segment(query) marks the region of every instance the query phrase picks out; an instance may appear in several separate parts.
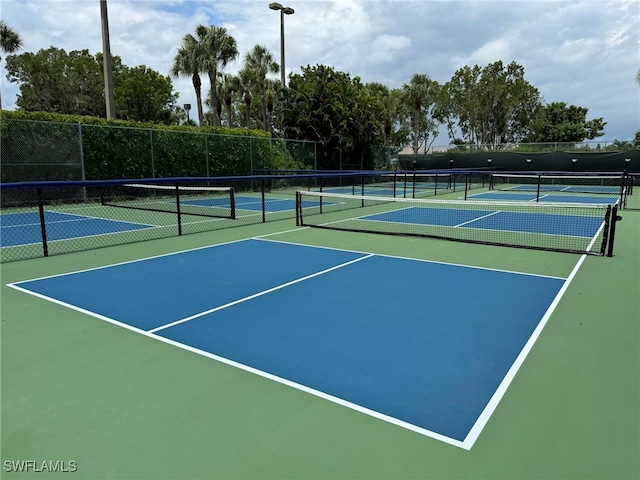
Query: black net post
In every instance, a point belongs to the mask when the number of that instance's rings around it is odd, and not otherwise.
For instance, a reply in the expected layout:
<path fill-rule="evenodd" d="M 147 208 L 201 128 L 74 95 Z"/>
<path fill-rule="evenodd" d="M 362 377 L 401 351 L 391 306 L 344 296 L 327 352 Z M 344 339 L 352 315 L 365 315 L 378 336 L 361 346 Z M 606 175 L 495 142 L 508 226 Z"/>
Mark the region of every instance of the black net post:
<path fill-rule="evenodd" d="M 607 245 L 609 236 L 611 216 L 612 207 L 609 204 L 606 211 L 604 221 L 602 241 L 600 249 L 600 254 L 604 256 L 606 249 Z"/>
<path fill-rule="evenodd" d="M 393 196 L 395 199 L 396 195 L 397 175 L 397 171 L 395 170 L 394 170 L 393 177 Z"/>
<path fill-rule="evenodd" d="M 182 235 L 182 225 L 181 218 L 180 201 L 180 197 L 179 184 L 175 184 L 176 202 L 177 223 L 178 227 L 178 235 Z"/>
<path fill-rule="evenodd" d="M 416 173 L 414 170 L 413 174 L 412 191 L 411 198 L 415 198 L 416 179 Z"/>
<path fill-rule="evenodd" d="M 617 222 L 623 218 L 617 215 L 618 211 L 617 205 L 614 205 L 611 210 L 610 227 L 607 255 L 608 257 L 612 257 L 613 253 L 615 237 L 616 226 Z"/>
<path fill-rule="evenodd" d="M 296 191 L 296 201 L 295 205 L 296 211 L 296 226 L 300 226 L 301 216 L 301 193 L 298 191 Z"/>
<path fill-rule="evenodd" d="M 469 183 L 469 173 L 465 174 L 465 187 L 464 196 L 464 200 L 467 200 L 468 189 Z"/>
<path fill-rule="evenodd" d="M 539 202 L 540 198 L 541 180 L 541 175 L 538 175 L 537 182 L 537 189 L 536 198 L 536 202 Z"/>
<path fill-rule="evenodd" d="M 261 180 L 261 201 L 262 219 L 262 223 L 266 223 L 266 212 L 265 191 L 265 184 L 264 180 L 265 179 Z"/>
<path fill-rule="evenodd" d="M 44 205 L 42 193 L 42 188 L 37 188 L 37 197 L 40 221 L 42 242 L 43 248 L 43 254 L 46 258 L 48 255 L 48 246 L 47 239 L 45 218 L 44 209 Z"/>
<path fill-rule="evenodd" d="M 236 215 L 235 194 L 235 189 L 232 187 L 230 191 L 230 201 L 231 215 L 231 219 L 235 220 L 236 219 Z"/>

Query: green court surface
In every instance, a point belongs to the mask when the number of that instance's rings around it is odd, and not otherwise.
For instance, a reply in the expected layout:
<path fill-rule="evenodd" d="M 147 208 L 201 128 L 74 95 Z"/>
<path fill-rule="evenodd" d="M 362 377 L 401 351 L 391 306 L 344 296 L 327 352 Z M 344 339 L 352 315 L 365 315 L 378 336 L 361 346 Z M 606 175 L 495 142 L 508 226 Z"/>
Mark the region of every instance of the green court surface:
<path fill-rule="evenodd" d="M 458 243 L 448 241 L 296 228 L 292 219 L 10 263 L 1 265 L 2 478 L 171 479 L 640 479 L 640 212 L 622 212 L 623 221 L 618 224 L 614 257 L 586 257 L 535 344 L 473 447 L 468 451 L 393 425 L 293 388 L 133 332 L 5 286 L 9 283 L 117 263 L 186 249 L 257 236 L 291 242 L 562 277 L 568 277 L 582 256 L 578 255 Z M 31 460 L 40 468 L 43 462 L 74 462 L 76 472 L 15 472 L 16 462 Z M 402 304 L 404 282 L 424 282 L 425 288 L 439 279 L 388 278 L 388 297 L 379 301 Z M 453 294 L 452 308 L 465 291 Z M 323 298 L 309 299 L 309 309 Z"/>

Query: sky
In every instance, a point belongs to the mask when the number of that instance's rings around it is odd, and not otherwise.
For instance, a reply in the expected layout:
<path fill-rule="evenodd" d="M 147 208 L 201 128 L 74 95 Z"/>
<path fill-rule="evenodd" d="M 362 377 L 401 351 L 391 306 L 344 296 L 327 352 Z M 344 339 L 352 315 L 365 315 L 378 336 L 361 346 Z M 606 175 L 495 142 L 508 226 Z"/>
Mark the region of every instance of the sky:
<path fill-rule="evenodd" d="M 426 74 L 440 83 L 448 82 L 460 67 L 477 65 L 482 67 L 499 60 L 506 64 L 514 61 L 524 67 L 525 79 L 540 91 L 544 103 L 560 102 L 588 108 L 588 119 L 602 117 L 606 123 L 605 134 L 597 141 L 630 140 L 640 128 L 640 87 L 635 79 L 640 66 L 640 4 L 637 0 L 527 1 L 468 0 L 464 1 L 404 0 L 287 0 L 280 3 L 295 10 L 295 14 L 285 16 L 285 70 L 287 75 L 301 72 L 301 66 L 323 64 L 358 77 L 364 82 L 380 82 L 391 88 L 401 88 L 416 73 Z M 241 68 L 243 56 L 257 44 L 265 45 L 280 62 L 280 13 L 269 9 L 269 0 L 107 0 L 111 50 L 128 67 L 145 65 L 167 76 L 181 40 L 199 24 L 222 26 L 236 39 L 240 56 L 224 70 L 234 74 Z M 21 52 L 33 52 L 53 46 L 68 51 L 88 49 L 93 55 L 102 51 L 100 0 L 0 0 L 0 17 L 21 36 L 24 44 Z M 0 80 L 3 108 L 13 110 L 19 90 L 18 84 L 8 82 L 2 58 Z M 195 108 L 195 96 L 190 78 L 173 79 L 174 89 L 180 94 L 178 105 L 189 103 Z M 442 132 L 433 145 L 448 145 L 450 139 Z M 203 93 L 210 89 L 205 75 Z"/>

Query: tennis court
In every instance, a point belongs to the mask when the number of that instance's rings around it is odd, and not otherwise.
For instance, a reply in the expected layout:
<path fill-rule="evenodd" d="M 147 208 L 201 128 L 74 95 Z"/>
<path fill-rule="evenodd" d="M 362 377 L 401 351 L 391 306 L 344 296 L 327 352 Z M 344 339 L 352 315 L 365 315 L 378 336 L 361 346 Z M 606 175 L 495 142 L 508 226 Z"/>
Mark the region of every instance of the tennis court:
<path fill-rule="evenodd" d="M 77 462 L 79 478 L 637 478 L 640 386 L 637 287 L 640 282 L 640 218 L 635 211 L 622 211 L 613 257 L 584 254 L 602 242 L 606 208 L 600 205 L 502 205 L 458 201 L 454 191 L 442 200 L 385 199 L 364 204 L 359 196 L 301 191 L 303 199 L 265 194 L 265 199 L 289 200 L 286 218 L 41 258 L 2 263 L 3 463 L 33 459 Z M 158 230 L 146 227 L 175 214 L 106 207 L 98 203 L 86 210 L 139 228 L 104 236 L 129 235 Z M 236 218 L 206 218 L 215 225 L 237 225 L 247 215 L 256 217 L 260 196 L 235 195 Z M 525 249 L 491 245 L 493 239 L 511 244 L 532 243 Z M 304 225 L 296 226 L 292 211 L 303 212 Z M 451 242 L 469 235 L 480 243 Z M 82 221 L 53 215 L 50 220 Z"/>
<path fill-rule="evenodd" d="M 44 216 L 49 228 L 47 234 L 49 241 L 64 240 L 74 238 L 80 238 L 90 235 L 103 235 L 150 228 L 154 226 L 132 222 L 127 222 L 52 211 L 45 211 Z M 0 214 L 0 247 L 12 247 L 16 246 L 38 244 L 42 242 L 41 226 L 39 212 L 28 212 L 4 214 Z"/>
<path fill-rule="evenodd" d="M 517 368 L 514 364 L 534 342 L 533 335 L 551 308 L 566 279 L 421 261 L 410 259 L 260 240 L 247 240 L 124 264 L 12 284 L 14 288 L 39 296 L 107 321 L 131 327 L 155 338 L 169 339 L 174 344 L 225 361 L 418 432 L 469 449 L 483 426 L 479 417 L 496 403 Z M 372 300 L 385 294 L 385 278 L 390 275 L 396 278 L 439 278 L 427 292 L 421 285 L 407 285 L 401 313 L 395 305 L 380 305 L 349 294 L 348 285 L 358 284 Z M 445 303 L 439 302 L 456 288 L 475 291 L 451 313 Z M 486 313 L 473 308 L 478 301 L 490 301 L 497 309 Z M 307 303 L 314 296 L 326 300 L 321 307 L 308 312 Z M 510 321 L 514 311 L 522 310 L 517 325 Z M 286 313 L 268 315 L 284 304 L 288 305 Z M 387 359 L 382 364 L 376 360 L 383 350 Z M 211 278 L 209 265 L 216 265 L 216 277 Z M 527 294 L 532 299 L 523 306 L 521 300 Z M 244 272 L 258 266 L 249 278 Z M 424 305 L 437 305 L 427 313 Z M 143 286 L 138 279 L 149 277 Z"/>

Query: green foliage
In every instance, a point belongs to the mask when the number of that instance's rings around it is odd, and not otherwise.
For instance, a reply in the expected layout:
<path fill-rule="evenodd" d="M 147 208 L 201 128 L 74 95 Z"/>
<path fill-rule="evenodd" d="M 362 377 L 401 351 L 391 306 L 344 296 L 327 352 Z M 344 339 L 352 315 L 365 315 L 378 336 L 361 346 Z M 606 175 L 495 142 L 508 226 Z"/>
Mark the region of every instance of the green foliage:
<path fill-rule="evenodd" d="M 353 163 L 364 165 L 363 161 L 366 150 L 375 144 L 377 138 L 381 139 L 382 127 L 379 114 L 373 97 L 365 88 L 358 77 L 352 79 L 348 73 L 340 72 L 322 64 L 312 67 L 308 66 L 302 69 L 302 74 L 290 76 L 289 88 L 284 92 L 283 114 L 286 138 L 310 140 L 320 143 L 325 158 L 323 164 L 318 168 L 331 169 L 339 169 L 341 160 L 349 158 Z"/>
<path fill-rule="evenodd" d="M 438 117 L 434 117 L 433 112 L 439 93 L 440 87 L 438 83 L 424 74 L 415 74 L 411 79 L 410 83 L 404 85 L 402 92 L 405 105 L 411 113 L 413 128 L 411 139 L 413 147 L 414 154 L 418 153 L 419 146 L 423 144 L 425 153 L 430 145 L 429 140 L 430 136 L 433 140 L 437 135 L 440 122 Z"/>
<path fill-rule="evenodd" d="M 143 178 L 249 175 L 254 168 L 303 168 L 310 151 L 296 151 L 281 141 L 272 139 L 268 133 L 237 128 L 215 127 L 160 126 L 147 123 L 54 114 L 46 112 L 27 113 L 21 112 L 2 112 L 2 182 L 35 180 L 80 180 L 83 171 L 86 179 Z"/>
<path fill-rule="evenodd" d="M 61 49 L 51 47 L 34 54 L 29 52 L 8 57 L 6 62 L 7 76 L 10 82 L 18 82 L 20 86 L 20 94 L 17 99 L 17 107 L 27 111 L 42 111 L 82 115 L 105 116 L 104 85 L 102 66 L 98 59 L 90 54 L 88 50 L 66 52 Z M 122 66 L 119 57 L 113 57 L 114 73 L 119 72 Z"/>
<path fill-rule="evenodd" d="M 16 102 L 19 108 L 26 111 L 39 111 L 102 117 L 106 116 L 104 93 L 103 54 L 91 55 L 88 50 L 66 52 L 61 49 L 50 47 L 35 54 L 29 53 L 8 57 L 6 62 L 9 81 L 20 83 L 20 93 Z M 143 65 L 133 68 L 122 65 L 120 57 L 115 56 L 113 60 L 113 69 L 116 106 L 116 117 L 141 121 L 164 123 L 174 122 L 173 113 L 177 97 L 169 77 L 165 77 Z"/>
<path fill-rule="evenodd" d="M 125 68 L 114 80 L 116 84 L 116 112 L 118 117 L 122 119 L 140 121 L 148 121 L 166 124 L 172 123 L 172 108 L 177 102 L 178 94 L 173 92 L 173 87 L 170 78 L 162 75 L 144 65 L 133 68 Z"/>
<path fill-rule="evenodd" d="M 602 118 L 587 120 L 588 109 L 572 105 L 568 106 L 565 102 L 555 102 L 541 107 L 538 110 L 535 118 L 531 126 L 531 134 L 527 137 L 527 142 L 581 142 L 587 139 L 593 139 L 604 134 L 603 130 L 606 123 Z"/>
<path fill-rule="evenodd" d="M 466 66 L 456 71 L 453 77 L 444 87 L 445 94 L 441 96 L 437 116 L 447 123 L 450 137 L 454 139 L 455 127 L 459 129 L 466 142 L 478 145 L 489 145 L 495 148 L 502 144 L 517 143 L 527 136 L 530 124 L 541 103 L 539 91 L 524 79 L 524 68 L 514 62 L 506 66 L 501 61 L 497 61 L 482 68 L 478 66 L 470 67 Z"/>

